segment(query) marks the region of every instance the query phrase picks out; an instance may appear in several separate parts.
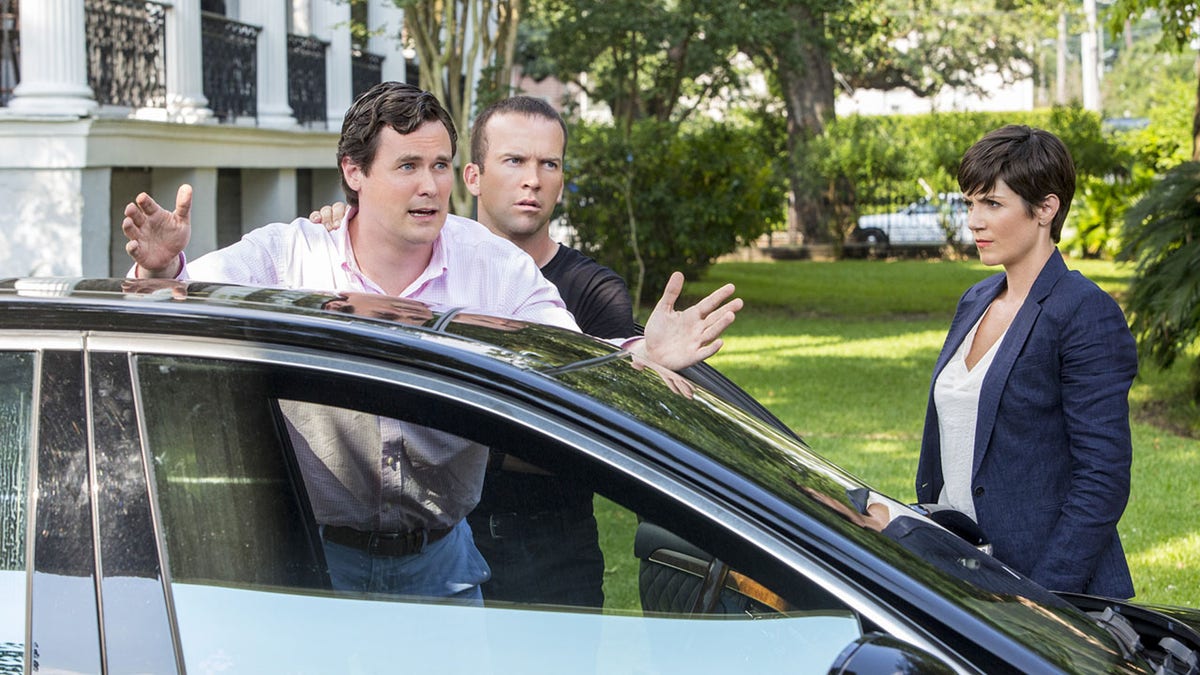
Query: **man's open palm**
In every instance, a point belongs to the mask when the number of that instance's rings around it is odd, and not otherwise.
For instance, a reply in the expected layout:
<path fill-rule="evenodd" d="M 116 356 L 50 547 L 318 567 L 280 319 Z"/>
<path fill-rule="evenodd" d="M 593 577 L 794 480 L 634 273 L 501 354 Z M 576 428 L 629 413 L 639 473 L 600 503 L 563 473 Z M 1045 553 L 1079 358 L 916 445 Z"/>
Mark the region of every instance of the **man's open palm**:
<path fill-rule="evenodd" d="M 736 312 L 742 308 L 744 302 L 739 298 L 729 299 L 735 291 L 733 284 L 726 284 L 691 307 L 681 311 L 674 308 L 681 291 L 684 279 L 682 273 L 674 272 L 669 279 L 662 296 L 648 320 L 645 329 L 645 356 L 651 360 L 676 371 L 699 362 L 716 353 L 723 343 L 719 336 L 734 320 Z"/>
<path fill-rule="evenodd" d="M 179 273 L 179 255 L 186 246 L 190 238 L 190 210 L 192 199 L 192 187 L 184 183 L 178 190 L 175 210 L 171 212 L 164 209 L 146 193 L 139 194 L 135 200 L 126 206 L 122 223 L 122 231 L 129 240 L 125 247 L 127 252 L 137 264 L 139 277 L 173 277 Z"/>

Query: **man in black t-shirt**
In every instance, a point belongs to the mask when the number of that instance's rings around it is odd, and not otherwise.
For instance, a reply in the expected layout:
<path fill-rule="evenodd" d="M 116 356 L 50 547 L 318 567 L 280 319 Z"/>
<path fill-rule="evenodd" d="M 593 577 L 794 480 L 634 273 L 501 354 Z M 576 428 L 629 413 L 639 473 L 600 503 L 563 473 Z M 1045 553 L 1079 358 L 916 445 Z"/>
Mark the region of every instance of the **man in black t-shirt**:
<path fill-rule="evenodd" d="M 476 118 L 471 139 L 471 163 L 464 167 L 463 176 L 469 190 L 478 198 L 478 220 L 498 235 L 510 240 L 532 256 L 546 278 L 556 286 L 583 332 L 601 338 L 628 336 L 636 332 L 628 288 L 619 275 L 578 251 L 552 240 L 548 224 L 564 189 L 563 164 L 567 138 L 566 125 L 556 111 L 543 100 L 518 95 L 491 105 Z M 468 518 L 477 545 L 492 569 L 492 578 L 482 586 L 485 601 L 514 601 L 602 607 L 604 562 L 592 509 L 592 492 L 573 483 L 569 478 L 539 472 L 494 448 L 480 503 Z"/>

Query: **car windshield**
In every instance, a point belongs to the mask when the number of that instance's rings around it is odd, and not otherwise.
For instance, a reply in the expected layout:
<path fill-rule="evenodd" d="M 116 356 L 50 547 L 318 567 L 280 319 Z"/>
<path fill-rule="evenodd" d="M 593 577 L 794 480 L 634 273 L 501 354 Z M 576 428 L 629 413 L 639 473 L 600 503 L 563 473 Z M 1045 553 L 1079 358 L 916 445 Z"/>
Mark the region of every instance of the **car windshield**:
<path fill-rule="evenodd" d="M 621 362 L 609 362 L 558 374 L 558 380 L 636 418 L 744 476 L 800 510 L 834 528 L 947 599 L 958 604 L 1022 642 L 1051 654 L 1064 646 L 1047 637 L 1057 634 L 1086 634 L 1107 640 L 1093 621 L 1038 585 L 1020 576 L 954 534 L 933 524 L 907 507 L 873 491 L 861 481 L 813 453 L 803 441 L 767 425 L 702 389 L 690 399 L 675 394 L 649 371 L 638 371 Z M 881 532 L 869 526 L 863 515 L 867 499 L 886 504 L 894 515 L 890 525 Z"/>

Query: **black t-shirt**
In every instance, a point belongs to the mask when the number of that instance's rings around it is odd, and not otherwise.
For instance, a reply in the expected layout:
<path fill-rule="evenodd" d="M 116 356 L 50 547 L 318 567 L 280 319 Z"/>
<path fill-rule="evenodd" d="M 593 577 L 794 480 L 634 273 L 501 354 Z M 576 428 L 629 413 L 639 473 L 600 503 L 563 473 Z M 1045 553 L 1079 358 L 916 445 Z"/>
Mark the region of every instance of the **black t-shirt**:
<path fill-rule="evenodd" d="M 632 304 L 625 281 L 616 273 L 575 249 L 560 244 L 555 256 L 541 268 L 544 277 L 556 286 L 567 308 L 574 316 L 583 333 L 602 339 L 629 337 L 641 334 L 632 317 Z M 531 513 L 548 510 L 579 513 L 582 517 L 590 514 L 592 493 L 564 477 L 529 474 L 507 471 L 492 471 L 485 482 L 479 504 L 474 515 L 478 518 L 488 514 L 504 512 Z M 498 446 L 494 451 L 502 453 L 504 449 Z"/>
<path fill-rule="evenodd" d="M 575 249 L 560 244 L 557 253 L 541 270 L 546 279 L 556 286 L 566 305 L 585 334 L 604 339 L 627 337 L 636 335 L 632 313 L 632 304 L 626 284 L 619 275 Z"/>

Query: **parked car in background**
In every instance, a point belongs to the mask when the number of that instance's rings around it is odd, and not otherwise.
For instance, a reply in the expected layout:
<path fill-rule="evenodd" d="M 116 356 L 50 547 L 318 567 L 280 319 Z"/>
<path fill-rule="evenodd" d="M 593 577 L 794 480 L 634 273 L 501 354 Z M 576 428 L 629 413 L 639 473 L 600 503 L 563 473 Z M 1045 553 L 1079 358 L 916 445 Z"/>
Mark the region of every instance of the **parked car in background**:
<path fill-rule="evenodd" d="M 1200 612 L 1181 608 L 1150 608 L 1103 598 L 1053 595 L 919 512 L 886 497 L 817 455 L 795 434 L 700 387 L 688 396 L 610 345 L 569 331 L 394 299 L 155 280 L 0 279 L 0 630 L 0 673 L 419 672 L 454 673 L 1193 673 L 1200 649 Z M 570 608 L 515 602 L 474 607 L 423 598 L 335 591 L 331 586 L 305 471 L 283 410 L 293 404 L 326 406 L 332 414 L 408 424 L 497 449 L 570 479 L 623 511 L 632 547 L 606 548 L 606 583 L 638 588 L 636 606 Z M 885 528 L 868 514 L 867 505 L 883 504 L 894 516 Z M 437 461 L 419 467 L 437 476 Z"/>
<path fill-rule="evenodd" d="M 958 248 L 967 248 L 973 244 L 973 238 L 967 225 L 967 208 L 961 193 L 951 193 L 932 198 L 924 198 L 896 212 L 863 215 L 859 217 L 845 244 L 847 253 L 853 256 L 881 255 L 908 250 L 925 249 L 939 249 L 948 245 Z"/>

